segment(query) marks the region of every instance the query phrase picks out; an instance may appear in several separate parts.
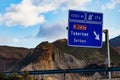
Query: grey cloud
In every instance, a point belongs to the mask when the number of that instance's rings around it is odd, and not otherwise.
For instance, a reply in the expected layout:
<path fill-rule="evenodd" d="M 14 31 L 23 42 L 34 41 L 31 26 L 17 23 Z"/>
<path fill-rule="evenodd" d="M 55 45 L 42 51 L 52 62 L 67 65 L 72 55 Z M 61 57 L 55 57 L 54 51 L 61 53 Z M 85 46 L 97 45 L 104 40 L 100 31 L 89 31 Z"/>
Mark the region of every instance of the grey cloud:
<path fill-rule="evenodd" d="M 50 40 L 54 40 L 62 38 L 66 38 L 67 33 L 66 26 L 65 26 L 61 24 L 56 24 L 52 25 L 46 24 L 48 25 L 44 24 L 42 25 L 41 25 L 38 33 L 36 37 L 41 38 L 42 38 L 49 41 Z"/>

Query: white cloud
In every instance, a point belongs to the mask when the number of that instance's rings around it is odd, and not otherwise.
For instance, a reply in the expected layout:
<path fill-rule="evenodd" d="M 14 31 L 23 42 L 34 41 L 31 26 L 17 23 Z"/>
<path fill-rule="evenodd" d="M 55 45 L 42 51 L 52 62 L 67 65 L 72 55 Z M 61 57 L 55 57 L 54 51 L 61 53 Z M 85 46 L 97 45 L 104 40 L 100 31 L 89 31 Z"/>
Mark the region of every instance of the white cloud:
<path fill-rule="evenodd" d="M 0 13 L 0 25 L 2 22 L 2 15 Z"/>
<path fill-rule="evenodd" d="M 110 9 L 114 9 L 117 5 L 120 5 L 120 0 L 111 0 L 109 3 L 105 4 L 102 6 L 102 10 Z"/>
<path fill-rule="evenodd" d="M 16 38 L 13 38 L 12 41 L 14 42 L 18 42 L 20 41 Z"/>
<path fill-rule="evenodd" d="M 79 9 L 85 5 L 87 3 L 91 1 L 92 0 L 51 0 L 53 1 L 49 0 L 22 0 L 22 2 L 18 4 L 11 4 L 11 6 L 10 7 L 6 9 L 6 13 L 2 14 L 1 15 L 3 16 L 1 21 L 5 22 L 3 23 L 9 26 L 17 25 L 21 25 L 27 27 L 31 26 L 45 22 L 45 18 L 44 14 L 50 12 L 50 11 L 54 11 L 60 9 L 78 8 Z"/>
<path fill-rule="evenodd" d="M 41 13 L 39 16 L 39 12 L 35 9 L 38 9 L 33 5 L 32 4 L 30 0 L 23 0 L 22 3 L 16 5 L 12 4 L 11 5 L 7 10 L 6 8 L 6 12 L 7 13 L 3 14 L 3 19 L 6 25 L 7 24 L 9 26 L 14 25 L 18 25 L 16 24 L 22 25 L 27 27 L 28 26 L 34 25 L 39 23 L 43 23 L 45 20 L 44 21 L 44 17 Z"/>

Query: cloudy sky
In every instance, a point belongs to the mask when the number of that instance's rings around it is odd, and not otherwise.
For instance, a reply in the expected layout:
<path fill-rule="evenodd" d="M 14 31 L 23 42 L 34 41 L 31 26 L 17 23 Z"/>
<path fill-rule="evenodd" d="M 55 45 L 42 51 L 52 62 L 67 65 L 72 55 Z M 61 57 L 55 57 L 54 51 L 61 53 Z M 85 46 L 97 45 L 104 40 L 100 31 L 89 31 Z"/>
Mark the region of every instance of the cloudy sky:
<path fill-rule="evenodd" d="M 50 42 L 63 38 L 67 38 L 67 32 L 66 28 L 68 24 L 68 11 L 69 9 L 87 11 L 97 12 L 101 12 L 104 14 L 104 18 L 103 29 L 109 29 L 110 37 L 111 38 L 120 35 L 120 0 L 0 0 L 0 45 L 5 45 L 22 47 L 33 48 L 41 42 L 44 41 L 50 41 Z"/>

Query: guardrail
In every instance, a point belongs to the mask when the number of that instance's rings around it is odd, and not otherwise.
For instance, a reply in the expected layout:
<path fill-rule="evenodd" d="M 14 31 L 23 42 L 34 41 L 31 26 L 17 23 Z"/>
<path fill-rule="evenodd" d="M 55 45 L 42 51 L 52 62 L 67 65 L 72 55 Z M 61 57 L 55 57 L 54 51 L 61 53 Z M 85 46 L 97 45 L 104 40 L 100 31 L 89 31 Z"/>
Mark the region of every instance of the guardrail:
<path fill-rule="evenodd" d="M 112 67 L 108 68 L 107 69 L 105 68 L 87 68 L 73 69 L 66 69 L 52 70 L 42 70 L 30 71 L 26 71 L 30 74 L 28 75 L 34 75 L 47 74 L 60 74 L 73 73 L 78 73 L 91 72 L 109 72 L 116 71 L 120 71 L 120 67 Z M 17 71 L 15 73 L 19 75 L 23 74 L 25 72 Z M 4 74 L 8 75 L 14 73 L 14 72 L 4 72 Z"/>

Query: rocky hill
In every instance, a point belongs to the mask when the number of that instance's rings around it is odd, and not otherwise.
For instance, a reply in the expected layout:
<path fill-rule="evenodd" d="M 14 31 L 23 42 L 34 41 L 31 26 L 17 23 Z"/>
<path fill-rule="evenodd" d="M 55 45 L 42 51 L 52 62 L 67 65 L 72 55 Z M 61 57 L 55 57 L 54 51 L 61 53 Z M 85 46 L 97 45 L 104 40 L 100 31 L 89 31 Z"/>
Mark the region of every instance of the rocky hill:
<path fill-rule="evenodd" d="M 30 51 L 28 55 L 15 66 L 12 69 L 11 67 L 11 71 L 21 71 L 28 70 L 26 71 L 37 70 L 47 70 L 62 69 L 66 69 L 83 68 L 89 68 L 104 67 L 105 61 L 106 50 L 104 45 L 103 43 L 103 47 L 101 49 L 89 48 L 71 47 L 67 46 L 67 40 L 65 39 L 60 39 L 62 40 L 58 40 L 52 43 L 46 42 L 44 42 L 40 44 L 34 49 Z M 119 66 L 120 62 L 120 55 L 113 49 L 115 48 L 110 47 L 111 57 L 111 65 L 114 66 Z M 74 79 L 75 80 L 81 80 L 83 77 L 89 80 L 94 80 L 93 77 L 87 76 L 88 77 L 84 77 L 85 76 L 87 75 L 78 74 L 73 74 L 72 76 L 70 75 L 67 76 L 68 80 L 72 78 L 73 75 L 75 76 Z M 62 80 L 63 76 L 59 75 L 44 75 L 44 77 L 50 77 L 54 78 L 56 80 Z M 43 76 L 39 75 L 41 76 L 37 76 L 35 77 L 39 79 L 43 78 Z M 91 75 L 94 76 L 94 75 L 95 74 Z M 82 77 L 80 77 L 81 75 Z"/>
<path fill-rule="evenodd" d="M 67 40 L 65 39 L 61 39 L 63 40 L 58 40 L 52 43 L 55 44 L 56 47 L 62 51 L 66 53 L 70 54 L 74 56 L 78 59 L 80 60 L 84 60 L 88 65 L 91 64 L 96 64 L 101 65 L 105 64 L 106 52 L 106 48 L 104 42 L 102 48 L 89 48 L 75 47 L 71 47 L 67 46 Z M 117 67 L 120 62 L 119 60 L 120 60 L 119 58 L 120 56 L 116 50 L 112 47 L 110 45 L 110 49 L 111 61 L 112 66 L 116 65 Z"/>
<path fill-rule="evenodd" d="M 92 68 L 101 67 L 105 67 L 106 53 L 106 49 L 104 44 L 103 42 L 103 47 L 99 49 L 93 48 L 87 48 L 75 47 L 71 47 L 67 45 L 67 40 L 65 39 L 60 39 L 62 40 L 58 40 L 52 43 L 47 42 L 43 42 L 41 43 L 34 49 L 18 48 L 14 47 L 2 46 L 0 48 L 0 61 L 1 61 L 0 65 L 3 66 L 3 68 L 1 66 L 1 70 L 4 68 L 8 71 L 21 71 L 28 70 L 26 71 L 39 70 L 45 70 L 62 69 L 66 69 L 83 68 Z M 99 73 L 96 75 L 96 73 L 93 74 L 89 76 L 86 76 L 86 74 L 67 74 L 67 80 L 72 80 L 74 76 L 74 80 L 83 80 L 83 78 L 86 78 L 86 80 L 93 80 L 96 78 L 92 76 L 96 76 L 101 75 Z M 120 66 L 120 55 L 114 48 L 110 46 L 111 64 L 111 66 L 116 66 L 116 67 Z M 34 76 L 38 79 L 42 79 L 48 77 L 50 77 L 56 80 L 63 80 L 63 76 L 62 74 L 60 75 L 44 75 Z M 7 66 L 6 69 L 5 67 L 6 66 Z M 4 66 L 2 65 L 6 65 Z"/>
<path fill-rule="evenodd" d="M 120 35 L 114 38 L 110 39 L 110 44 L 120 55 Z"/>
<path fill-rule="evenodd" d="M 27 71 L 42 70 L 47 70 L 62 69 L 80 68 L 84 68 L 86 65 L 85 61 L 76 59 L 75 57 L 69 54 L 67 54 L 58 49 L 53 43 L 44 42 L 40 44 L 32 51 L 20 62 L 15 66 L 14 67 L 13 69 L 12 67 L 12 71 L 18 71 L 18 70 L 22 71 L 27 70 Z M 56 80 L 63 80 L 63 75 L 46 75 L 43 77 L 51 77 L 55 79 Z M 74 78 L 77 78 L 74 80 L 80 80 L 80 74 L 75 74 L 78 75 Z M 36 76 L 36 78 L 40 79 L 43 78 L 41 75 L 40 76 Z M 68 78 L 70 79 L 71 77 L 69 76 Z"/>
<path fill-rule="evenodd" d="M 114 49 L 120 54 L 120 46 L 119 46 Z"/>
<path fill-rule="evenodd" d="M 114 38 L 110 39 L 110 42 L 111 46 L 116 47 L 120 47 L 120 35 Z"/>
<path fill-rule="evenodd" d="M 0 73 L 2 71 L 6 71 L 12 67 L 12 66 L 16 64 L 21 60 L 28 54 L 29 50 L 30 49 L 24 48 L 13 47 L 7 46 L 0 46 Z"/>

